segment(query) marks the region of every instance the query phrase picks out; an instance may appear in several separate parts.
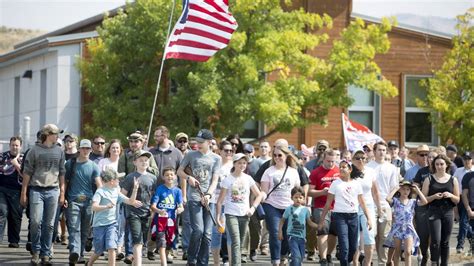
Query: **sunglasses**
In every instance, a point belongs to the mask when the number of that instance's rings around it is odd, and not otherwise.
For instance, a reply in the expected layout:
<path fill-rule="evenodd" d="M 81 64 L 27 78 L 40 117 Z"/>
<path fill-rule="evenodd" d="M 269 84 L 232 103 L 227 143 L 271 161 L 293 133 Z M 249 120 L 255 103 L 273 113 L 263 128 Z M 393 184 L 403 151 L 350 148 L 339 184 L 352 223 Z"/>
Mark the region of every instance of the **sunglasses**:
<path fill-rule="evenodd" d="M 105 142 L 94 142 L 95 145 L 105 145 Z"/>
<path fill-rule="evenodd" d="M 325 151 L 327 149 L 325 148 L 319 148 L 318 151 Z"/>
<path fill-rule="evenodd" d="M 140 142 L 140 140 L 129 140 L 130 143 L 136 143 Z"/>
<path fill-rule="evenodd" d="M 367 160 L 367 158 L 365 157 L 355 157 L 354 160 L 363 161 Z"/>
<path fill-rule="evenodd" d="M 273 154 L 274 157 L 278 157 L 279 158 L 283 157 L 283 154 Z"/>
<path fill-rule="evenodd" d="M 234 151 L 231 149 L 224 149 L 223 151 L 226 153 L 231 153 Z"/>
<path fill-rule="evenodd" d="M 424 153 L 422 154 L 418 154 L 418 156 L 422 157 L 426 157 L 429 155 Z"/>
<path fill-rule="evenodd" d="M 236 143 L 231 143 L 232 146 L 238 146 L 240 144 Z"/>
<path fill-rule="evenodd" d="M 176 142 L 181 143 L 186 143 L 189 141 L 185 140 L 179 140 Z"/>

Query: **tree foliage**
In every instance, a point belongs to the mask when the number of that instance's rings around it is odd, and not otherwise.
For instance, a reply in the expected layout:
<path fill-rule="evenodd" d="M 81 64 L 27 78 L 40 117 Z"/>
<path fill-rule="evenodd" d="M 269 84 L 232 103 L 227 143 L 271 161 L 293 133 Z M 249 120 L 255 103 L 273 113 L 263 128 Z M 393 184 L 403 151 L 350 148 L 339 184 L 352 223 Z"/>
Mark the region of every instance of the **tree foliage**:
<path fill-rule="evenodd" d="M 453 48 L 449 51 L 441 68 L 434 72 L 433 78 L 423 82 L 422 85 L 426 86 L 428 92 L 426 101 L 417 100 L 417 104 L 426 110 L 431 112 L 430 120 L 434 124 L 443 144 L 450 141 L 464 150 L 470 150 L 474 148 L 474 140 L 471 133 L 474 132 L 474 29 L 473 24 L 474 12 L 474 8 L 470 8 L 465 14 L 458 16 L 458 23 L 456 27 L 459 34 L 452 39 Z"/>
<path fill-rule="evenodd" d="M 240 0 L 231 2 L 230 8 L 239 25 L 228 47 L 219 52 L 207 62 L 203 63 L 175 60 L 165 61 L 167 72 L 177 90 L 158 106 L 159 120 L 175 131 L 195 132 L 199 127 L 209 127 L 221 136 L 234 132 L 242 132 L 244 123 L 248 120 L 260 120 L 275 131 L 287 132 L 296 127 L 304 127 L 312 123 L 325 124 L 330 107 L 347 106 L 353 101 L 346 92 L 350 84 L 372 90 L 384 96 L 395 96 L 398 90 L 381 75 L 380 69 L 374 61 L 375 55 L 387 52 L 390 46 L 387 34 L 393 23 L 386 19 L 380 24 L 365 25 L 360 18 L 352 21 L 337 40 L 330 40 L 328 34 L 315 31 L 333 27 L 330 16 L 309 13 L 291 6 L 291 1 L 267 0 Z M 86 87 L 93 96 L 93 123 L 88 126 L 88 130 L 103 129 L 102 123 L 115 134 L 127 128 L 147 125 L 147 116 L 151 111 L 151 93 L 154 89 L 164 42 L 169 7 L 164 0 L 138 1 L 127 7 L 127 12 L 106 20 L 98 31 L 101 38 L 90 41 L 91 57 L 81 63 Z M 326 58 L 317 58 L 308 53 L 317 48 L 320 43 L 333 41 L 333 47 Z M 133 96 L 136 102 L 129 102 Z"/>

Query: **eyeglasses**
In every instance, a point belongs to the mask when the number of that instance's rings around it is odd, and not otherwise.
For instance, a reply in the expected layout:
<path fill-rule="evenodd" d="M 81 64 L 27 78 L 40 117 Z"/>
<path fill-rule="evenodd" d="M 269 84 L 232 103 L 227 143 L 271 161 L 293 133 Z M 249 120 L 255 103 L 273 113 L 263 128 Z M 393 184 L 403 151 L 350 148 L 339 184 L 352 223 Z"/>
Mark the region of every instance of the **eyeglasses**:
<path fill-rule="evenodd" d="M 355 157 L 354 160 L 363 161 L 367 160 L 367 157 Z"/>
<path fill-rule="evenodd" d="M 270 147 L 267 146 L 260 146 L 261 149 L 268 148 Z"/>
<path fill-rule="evenodd" d="M 94 142 L 95 145 L 105 145 L 105 142 Z"/>
<path fill-rule="evenodd" d="M 181 143 L 186 143 L 189 141 L 187 140 L 179 140 L 176 142 Z"/>
<path fill-rule="evenodd" d="M 278 157 L 279 158 L 283 157 L 283 154 L 273 154 L 274 157 Z"/>
<path fill-rule="evenodd" d="M 418 156 L 422 157 L 426 157 L 429 155 L 427 154 L 423 153 L 425 154 L 418 154 Z"/>
<path fill-rule="evenodd" d="M 231 145 L 234 146 L 238 146 L 240 144 L 236 143 L 233 143 L 232 141 Z"/>
<path fill-rule="evenodd" d="M 226 153 L 231 153 L 234 151 L 231 149 L 224 149 L 223 151 Z"/>

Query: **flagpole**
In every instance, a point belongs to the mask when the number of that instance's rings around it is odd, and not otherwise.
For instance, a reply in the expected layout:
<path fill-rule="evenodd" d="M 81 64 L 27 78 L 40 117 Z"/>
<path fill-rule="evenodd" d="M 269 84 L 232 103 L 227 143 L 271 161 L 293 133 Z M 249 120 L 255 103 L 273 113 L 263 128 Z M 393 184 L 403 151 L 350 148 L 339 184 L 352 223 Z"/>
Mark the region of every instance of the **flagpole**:
<path fill-rule="evenodd" d="M 345 143 L 346 149 L 349 149 L 347 138 L 346 130 L 345 115 L 344 113 L 341 113 L 342 117 L 341 121 L 342 121 L 343 134 Z"/>
<path fill-rule="evenodd" d="M 154 99 L 152 112 L 151 114 L 146 143 L 147 147 L 150 140 L 150 137 L 153 120 L 155 110 L 158 96 L 159 92 L 160 84 L 163 70 L 165 58 L 165 52 L 169 39 L 169 37 L 171 29 L 171 24 L 175 7 L 176 3 L 176 0 L 173 0 L 172 8 L 171 11 L 169 19 L 168 29 L 167 33 L 166 40 L 163 52 L 161 63 L 158 80 L 157 82 L 155 95 Z"/>

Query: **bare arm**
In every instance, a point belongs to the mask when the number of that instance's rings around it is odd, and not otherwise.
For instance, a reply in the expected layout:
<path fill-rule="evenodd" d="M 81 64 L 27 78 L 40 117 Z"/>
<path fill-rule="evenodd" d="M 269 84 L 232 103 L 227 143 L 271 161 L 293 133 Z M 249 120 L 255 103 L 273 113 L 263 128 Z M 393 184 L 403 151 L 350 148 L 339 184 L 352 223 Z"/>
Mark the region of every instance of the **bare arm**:
<path fill-rule="evenodd" d="M 280 220 L 278 228 L 279 228 L 278 231 L 278 236 L 279 240 L 283 240 L 284 236 L 283 238 L 283 227 L 285 222 L 285 218 L 282 217 Z"/>
<path fill-rule="evenodd" d="M 418 206 L 423 206 L 427 204 L 428 204 L 428 202 L 426 198 L 417 185 L 414 185 L 412 186 L 419 198 L 419 201 L 417 202 Z"/>
<path fill-rule="evenodd" d="M 97 188 L 101 188 L 102 186 L 102 182 L 100 177 L 96 177 L 95 179 L 95 183 Z"/>
<path fill-rule="evenodd" d="M 20 204 L 24 207 L 26 208 L 27 206 L 28 201 L 27 194 L 28 185 L 30 181 L 30 177 L 29 175 L 24 173 L 23 176 L 22 187 L 21 191 Z"/>
<path fill-rule="evenodd" d="M 380 217 L 382 216 L 382 208 L 380 202 L 380 196 L 377 184 L 376 183 L 375 178 L 372 183 L 372 186 L 371 191 L 374 202 L 377 208 L 377 212 L 379 218 Z"/>
<path fill-rule="evenodd" d="M 186 177 L 187 179 L 187 175 L 184 171 L 184 168 L 180 166 L 180 167 L 177 172 L 177 174 L 180 178 L 180 184 L 182 192 L 183 199 L 184 205 L 187 201 L 187 182 Z"/>
<path fill-rule="evenodd" d="M 387 196 L 386 201 L 390 204 L 388 205 L 392 205 L 393 201 L 393 198 L 396 193 L 399 189 L 399 187 L 393 189 L 392 190 Z"/>
<path fill-rule="evenodd" d="M 369 230 L 373 229 L 372 228 L 372 217 L 370 217 L 368 212 L 367 207 L 363 198 L 363 194 L 359 194 L 358 197 L 359 204 L 360 204 L 367 219 L 367 222 Z"/>
<path fill-rule="evenodd" d="M 106 205 L 99 205 L 99 203 L 94 201 L 92 203 L 92 211 L 97 212 L 98 212 L 113 208 L 114 206 L 114 204 L 113 203 L 109 203 Z"/>
<path fill-rule="evenodd" d="M 329 193 L 327 197 L 327 200 L 324 208 L 321 215 L 319 223 L 319 229 L 322 229 L 324 227 L 325 219 L 326 216 L 329 210 L 331 205 L 334 200 L 334 195 Z"/>
<path fill-rule="evenodd" d="M 314 198 L 316 198 L 322 196 L 327 196 L 328 194 L 328 189 L 330 188 L 325 188 L 321 190 L 316 190 L 314 185 L 310 185 L 309 188 L 308 195 Z"/>
<path fill-rule="evenodd" d="M 450 192 L 445 193 L 444 196 L 450 198 L 451 200 L 454 204 L 458 204 L 460 200 L 459 184 L 457 178 L 454 178 L 453 183 L 453 193 L 448 193 Z"/>

